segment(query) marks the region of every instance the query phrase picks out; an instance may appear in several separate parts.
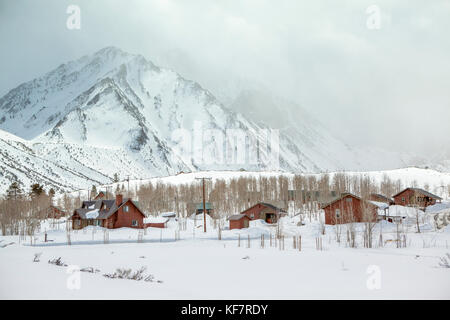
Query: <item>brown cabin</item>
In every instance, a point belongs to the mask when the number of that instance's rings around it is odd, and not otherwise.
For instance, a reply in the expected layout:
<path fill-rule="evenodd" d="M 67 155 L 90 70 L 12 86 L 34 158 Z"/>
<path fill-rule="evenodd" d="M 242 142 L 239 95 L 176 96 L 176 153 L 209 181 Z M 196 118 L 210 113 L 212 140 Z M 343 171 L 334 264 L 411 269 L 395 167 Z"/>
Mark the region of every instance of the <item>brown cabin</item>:
<path fill-rule="evenodd" d="M 371 221 L 376 222 L 378 214 L 378 207 L 371 203 L 362 199 L 361 198 L 350 193 L 343 193 L 342 195 L 321 207 L 325 212 L 325 224 L 331 225 L 348 223 L 353 222 L 362 222 Z M 367 215 L 363 213 L 367 211 Z"/>
<path fill-rule="evenodd" d="M 66 212 L 60 208 L 52 205 L 40 211 L 39 214 L 40 218 L 45 219 L 59 219 L 66 216 Z"/>
<path fill-rule="evenodd" d="M 252 220 L 262 219 L 267 223 L 276 223 L 280 217 L 284 217 L 287 213 L 286 211 L 271 204 L 267 203 L 263 203 L 261 202 L 245 210 L 241 214 L 245 215 Z"/>
<path fill-rule="evenodd" d="M 394 203 L 394 201 L 390 198 L 381 194 L 373 193 L 371 195 L 370 193 L 369 199 L 372 201 L 384 203 L 391 205 L 395 204 Z"/>
<path fill-rule="evenodd" d="M 229 228 L 230 230 L 235 229 L 239 229 L 248 228 L 250 219 L 247 215 L 243 214 L 236 214 L 238 215 L 233 215 L 228 218 L 229 222 Z"/>
<path fill-rule="evenodd" d="M 420 208 L 424 209 L 429 206 L 436 204 L 436 202 L 441 202 L 442 198 L 427 191 L 419 188 L 407 188 L 393 196 L 395 204 L 405 206 L 417 206 Z"/>
<path fill-rule="evenodd" d="M 99 226 L 110 229 L 123 228 L 121 227 L 138 228 L 144 228 L 143 220 L 145 216 L 134 201 L 130 198 L 123 198 L 122 194 L 117 194 L 115 200 L 103 200 L 83 201 L 81 208 L 75 210 L 71 218 L 73 229 L 81 229 L 90 225 Z"/>

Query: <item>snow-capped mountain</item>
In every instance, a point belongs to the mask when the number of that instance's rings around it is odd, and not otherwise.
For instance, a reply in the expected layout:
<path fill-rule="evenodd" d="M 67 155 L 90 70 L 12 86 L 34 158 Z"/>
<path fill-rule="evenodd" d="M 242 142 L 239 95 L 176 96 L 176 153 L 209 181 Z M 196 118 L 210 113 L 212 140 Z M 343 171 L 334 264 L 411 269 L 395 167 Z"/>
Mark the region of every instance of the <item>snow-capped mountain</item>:
<path fill-rule="evenodd" d="M 41 77 L 25 83 L 12 90 L 0 99 L 0 121 L 1 169 L 1 192 L 11 181 L 18 180 L 28 186 L 30 182 L 37 181 L 57 189 L 70 190 L 88 187 L 93 184 L 110 183 L 115 173 L 135 179 L 172 174 L 182 171 L 209 170 L 237 170 L 241 168 L 252 170 L 275 169 L 263 161 L 269 151 L 263 148 L 251 149 L 256 145 L 263 145 L 268 137 L 263 134 L 270 126 L 256 116 L 244 115 L 224 106 L 208 91 L 195 82 L 184 78 L 172 70 L 160 68 L 140 55 L 126 53 L 117 48 L 107 47 L 91 55 L 63 64 Z M 294 172 L 311 172 L 341 170 L 363 170 L 380 169 L 387 161 L 379 162 L 386 156 L 357 152 L 330 134 L 314 120 L 305 115 L 298 117 L 287 115 L 286 128 L 280 128 L 279 145 L 279 169 Z M 203 130 L 224 134 L 228 129 L 240 129 L 246 134 L 245 143 L 247 147 L 245 163 L 222 161 L 220 157 L 211 162 L 199 160 L 198 153 L 209 151 L 217 157 L 220 150 L 215 145 L 222 146 L 220 135 L 215 135 L 208 131 L 203 131 L 203 148 L 195 149 L 195 133 L 199 123 Z M 385 169 L 404 166 L 406 162 L 394 155 Z M 185 142 L 184 146 L 194 146 L 192 154 L 180 148 L 180 140 Z M 274 112 L 278 112 L 284 102 L 273 101 Z M 257 162 L 246 161 L 255 155 Z"/>

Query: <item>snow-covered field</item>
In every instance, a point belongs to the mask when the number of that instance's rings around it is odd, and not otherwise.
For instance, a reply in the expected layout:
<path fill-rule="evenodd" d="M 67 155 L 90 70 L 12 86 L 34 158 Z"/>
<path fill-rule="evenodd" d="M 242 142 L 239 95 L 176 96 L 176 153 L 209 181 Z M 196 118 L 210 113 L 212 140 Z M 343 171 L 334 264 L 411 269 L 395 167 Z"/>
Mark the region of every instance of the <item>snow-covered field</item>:
<path fill-rule="evenodd" d="M 185 230 L 180 230 L 176 239 L 179 224 L 172 220 L 166 229 L 149 228 L 139 237 L 139 230 L 127 229 L 109 230 L 105 241 L 105 229 L 89 227 L 81 231 L 71 233 L 71 246 L 68 242 L 64 224 L 53 228 L 47 221 L 36 235 L 35 243 L 30 246 L 30 237 L 21 240 L 16 236 L 0 236 L 0 299 L 249 299 L 450 299 L 450 269 L 439 266 L 440 258 L 450 251 L 450 226 L 437 231 L 431 225 L 423 224 L 421 233 L 416 233 L 413 224 L 405 229 L 407 248 L 396 248 L 395 242 L 387 241 L 395 239 L 395 225 L 385 222 L 376 227 L 374 238 L 375 248 L 362 248 L 361 233 L 357 238 L 359 248 L 351 248 L 346 245 L 346 236 L 343 230 L 341 243 L 336 243 L 336 228 L 327 225 L 325 235 L 320 235 L 320 223 L 306 219 L 304 226 L 298 226 L 299 216 L 282 218 L 282 231 L 285 236 L 284 250 L 280 249 L 280 242 L 275 246 L 274 236 L 270 247 L 270 235 L 275 235 L 275 227 L 260 221 L 252 221 L 249 229 L 239 230 L 222 229 L 222 240 L 218 240 L 218 230 L 213 227 L 212 221 L 207 221 L 207 234 L 203 233 L 201 216 L 197 222 L 187 218 Z M 129 268 L 134 271 L 146 266 L 145 276 L 154 275 L 152 281 L 106 278 L 103 274 L 113 274 L 117 268 Z M 302 251 L 293 248 L 293 235 L 302 235 Z M 58 257 L 68 266 L 58 266 L 47 262 Z M 323 250 L 316 250 L 316 237 L 322 237 Z M 78 268 L 94 267 L 98 272 L 77 272 Z M 380 227 L 383 234 L 383 247 L 378 246 Z M 40 262 L 32 262 L 36 253 L 41 253 Z M 265 234 L 265 247 L 261 248 L 261 234 Z M 43 242 L 46 229 L 49 242 Z M 362 225 L 357 225 L 358 230 L 362 231 Z M 247 243 L 250 236 L 250 249 Z"/>

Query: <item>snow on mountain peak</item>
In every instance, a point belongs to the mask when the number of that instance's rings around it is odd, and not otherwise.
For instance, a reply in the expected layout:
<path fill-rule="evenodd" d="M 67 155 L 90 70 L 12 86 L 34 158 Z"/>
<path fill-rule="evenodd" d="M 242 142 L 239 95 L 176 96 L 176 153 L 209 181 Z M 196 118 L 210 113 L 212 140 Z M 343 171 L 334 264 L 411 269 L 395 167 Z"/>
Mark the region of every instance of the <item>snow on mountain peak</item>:
<path fill-rule="evenodd" d="M 92 54 L 66 63 L 36 79 L 27 82 L 10 91 L 0 99 L 0 128 L 26 140 L 19 153 L 8 147 L 10 160 L 3 160 L 10 180 L 29 180 L 47 178 L 49 184 L 57 188 L 68 189 L 85 185 L 86 181 L 108 183 L 116 172 L 136 178 L 173 174 L 179 171 L 206 170 L 236 170 L 243 168 L 250 170 L 263 170 L 268 169 L 259 162 L 253 163 L 203 163 L 195 159 L 197 150 L 190 157 L 175 151 L 177 143 L 173 136 L 174 131 L 181 130 L 191 137 L 199 122 L 204 130 L 211 129 L 224 133 L 230 129 L 241 129 L 250 141 L 259 146 L 267 139 L 260 133 L 269 126 L 257 124 L 258 117 L 240 114 L 225 107 L 208 91 L 195 82 L 184 78 L 172 70 L 160 68 L 141 55 L 128 53 L 111 45 Z M 381 168 L 364 168 L 364 163 L 357 154 L 307 117 L 287 123 L 290 130 L 279 130 L 279 159 L 280 169 L 292 172 L 373 169 Z M 26 160 L 27 152 L 40 159 L 34 164 Z M 13 161 L 24 167 L 15 171 Z M 214 136 L 204 147 L 214 144 Z M 274 104 L 283 105 L 283 101 L 275 99 Z M 265 155 L 258 149 L 258 159 Z M 26 175 L 22 172 L 31 170 L 35 173 Z M 402 161 L 392 163 L 401 167 Z M 247 156 L 254 156 L 249 149 Z"/>

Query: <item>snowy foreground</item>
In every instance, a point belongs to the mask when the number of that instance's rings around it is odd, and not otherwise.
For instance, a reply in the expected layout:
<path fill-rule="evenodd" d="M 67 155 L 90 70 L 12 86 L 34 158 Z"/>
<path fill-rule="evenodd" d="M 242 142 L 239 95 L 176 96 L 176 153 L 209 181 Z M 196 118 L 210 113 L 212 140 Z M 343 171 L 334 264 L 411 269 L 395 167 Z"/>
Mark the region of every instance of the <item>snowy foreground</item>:
<path fill-rule="evenodd" d="M 104 229 L 89 227 L 82 231 L 71 233 L 71 245 L 68 245 L 64 222 L 56 226 L 45 224 L 37 235 L 32 247 L 29 238 L 19 240 L 18 236 L 0 236 L 0 299 L 7 299 L 450 299 L 450 269 L 439 266 L 440 258 L 450 251 L 450 226 L 437 231 L 422 224 L 423 232 L 418 235 L 412 226 L 407 230 L 407 248 L 397 248 L 395 243 L 387 240 L 395 239 L 395 225 L 384 222 L 381 226 L 383 232 L 384 246 L 370 249 L 347 247 L 344 233 L 341 244 L 336 243 L 336 228 L 327 225 L 326 234 L 322 236 L 323 250 L 316 250 L 316 238 L 320 236 L 320 224 L 313 221 L 297 227 L 298 217 L 287 217 L 282 219 L 285 247 L 282 251 L 274 240 L 270 246 L 270 234 L 275 235 L 275 228 L 260 221 L 251 222 L 250 228 L 241 230 L 222 230 L 222 240 L 218 240 L 218 230 L 214 229 L 211 221 L 207 221 L 208 232 L 204 234 L 201 220 L 195 221 L 187 219 L 185 231 L 181 230 L 175 241 L 177 222 L 170 222 L 167 229 L 148 228 L 145 234 L 132 229 L 109 230 L 106 235 Z M 117 268 L 129 268 L 135 271 L 142 267 L 147 267 L 144 273 L 146 280 L 113 279 L 103 276 L 113 274 Z M 302 251 L 293 248 L 293 235 L 302 235 Z M 65 266 L 58 266 L 47 262 L 60 257 Z M 44 227 L 47 231 L 50 242 L 44 243 Z M 77 270 L 90 267 L 96 272 L 80 272 Z M 261 234 L 265 234 L 265 247 L 261 248 Z M 40 253 L 39 262 L 33 262 L 36 253 Z M 378 240 L 380 224 L 374 235 Z M 237 239 L 240 234 L 240 248 Z"/>

